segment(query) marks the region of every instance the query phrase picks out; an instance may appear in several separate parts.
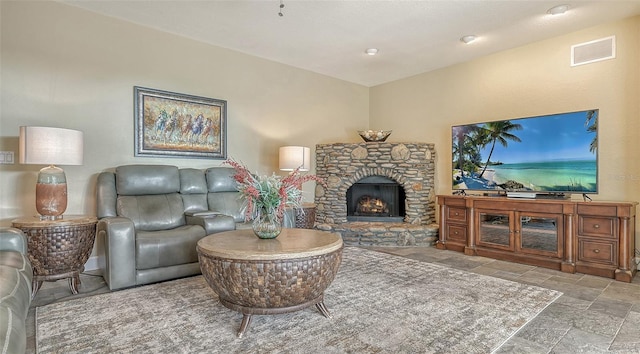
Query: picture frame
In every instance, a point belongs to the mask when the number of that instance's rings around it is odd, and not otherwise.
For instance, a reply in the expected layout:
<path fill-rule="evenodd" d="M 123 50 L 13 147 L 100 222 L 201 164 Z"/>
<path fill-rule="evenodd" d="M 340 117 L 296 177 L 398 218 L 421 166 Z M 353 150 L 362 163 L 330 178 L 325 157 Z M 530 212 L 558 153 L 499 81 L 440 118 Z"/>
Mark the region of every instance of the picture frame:
<path fill-rule="evenodd" d="M 227 159 L 226 138 L 227 104 L 225 100 L 209 98 L 134 86 L 135 156 L 144 157 L 172 157 L 222 159 Z"/>

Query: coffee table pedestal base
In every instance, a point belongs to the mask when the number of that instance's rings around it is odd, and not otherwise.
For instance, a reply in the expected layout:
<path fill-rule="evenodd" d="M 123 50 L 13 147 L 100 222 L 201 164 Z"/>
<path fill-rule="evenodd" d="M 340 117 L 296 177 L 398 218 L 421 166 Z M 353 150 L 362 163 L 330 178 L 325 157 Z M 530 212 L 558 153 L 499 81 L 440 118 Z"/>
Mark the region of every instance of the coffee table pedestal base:
<path fill-rule="evenodd" d="M 221 304 L 228 308 L 243 314 L 243 318 L 239 329 L 237 333 L 237 338 L 242 338 L 249 326 L 253 315 L 271 315 L 280 314 L 298 311 L 314 304 L 324 317 L 331 319 L 332 317 L 325 305 L 323 301 L 323 295 L 317 298 L 305 303 L 293 306 L 281 308 L 256 308 L 243 306 L 235 304 L 227 300 L 220 298 Z"/>

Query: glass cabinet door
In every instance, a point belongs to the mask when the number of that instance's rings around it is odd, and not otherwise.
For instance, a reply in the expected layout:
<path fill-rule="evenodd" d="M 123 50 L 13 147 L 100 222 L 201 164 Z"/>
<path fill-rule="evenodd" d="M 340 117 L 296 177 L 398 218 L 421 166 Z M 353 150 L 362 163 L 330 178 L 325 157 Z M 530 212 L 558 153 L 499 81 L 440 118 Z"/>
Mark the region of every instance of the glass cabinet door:
<path fill-rule="evenodd" d="M 519 223 L 519 251 L 535 254 L 557 257 L 562 257 L 562 246 L 559 235 L 561 235 L 562 229 L 562 217 L 557 217 L 545 215 L 538 215 L 531 213 L 518 213 Z"/>
<path fill-rule="evenodd" d="M 479 210 L 477 211 L 478 229 L 478 233 L 477 244 L 480 246 L 503 249 L 510 250 L 514 250 L 514 242 L 512 230 L 510 213 L 506 213 L 486 212 Z"/>

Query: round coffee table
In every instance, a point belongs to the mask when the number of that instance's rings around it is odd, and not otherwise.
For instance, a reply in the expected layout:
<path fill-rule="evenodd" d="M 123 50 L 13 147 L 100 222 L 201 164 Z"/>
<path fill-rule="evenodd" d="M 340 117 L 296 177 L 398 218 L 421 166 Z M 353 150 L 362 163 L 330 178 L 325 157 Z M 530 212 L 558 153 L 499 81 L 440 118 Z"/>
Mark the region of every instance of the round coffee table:
<path fill-rule="evenodd" d="M 222 232 L 207 236 L 196 243 L 202 273 L 210 287 L 218 294 L 221 303 L 228 308 L 243 313 L 243 319 L 236 336 L 242 337 L 250 323 L 252 315 L 280 314 L 299 310 L 314 305 L 327 318 L 331 317 L 323 301 L 324 291 L 332 282 L 339 268 L 342 257 L 343 243 L 339 234 L 307 229 L 284 229 L 276 239 L 258 239 L 251 229 Z"/>

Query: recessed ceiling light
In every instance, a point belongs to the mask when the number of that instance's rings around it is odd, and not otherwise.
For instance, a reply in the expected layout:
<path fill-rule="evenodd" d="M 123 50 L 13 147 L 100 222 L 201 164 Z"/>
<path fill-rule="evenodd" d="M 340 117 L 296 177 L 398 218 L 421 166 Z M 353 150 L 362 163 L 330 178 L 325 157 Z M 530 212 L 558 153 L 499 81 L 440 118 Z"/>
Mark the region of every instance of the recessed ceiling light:
<path fill-rule="evenodd" d="M 370 48 L 365 50 L 365 53 L 372 56 L 377 54 L 378 53 L 378 49 L 374 48 Z"/>
<path fill-rule="evenodd" d="M 565 5 L 560 5 L 550 8 L 547 12 L 548 14 L 555 15 L 559 15 L 563 14 L 568 11 L 569 7 L 569 5 Z"/>
<path fill-rule="evenodd" d="M 466 44 L 468 44 L 474 41 L 477 37 L 474 35 L 466 35 L 462 37 L 461 36 L 460 41 L 461 41 Z"/>

